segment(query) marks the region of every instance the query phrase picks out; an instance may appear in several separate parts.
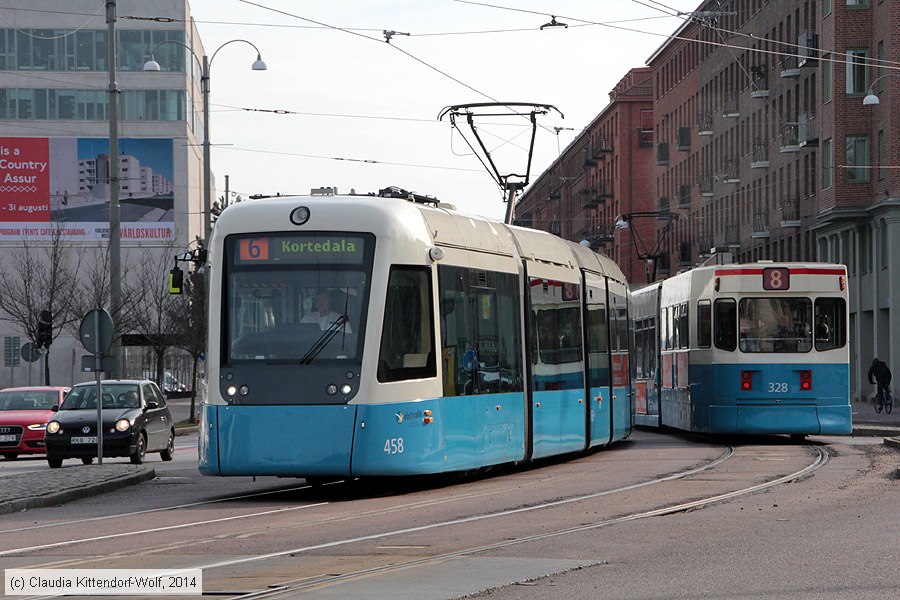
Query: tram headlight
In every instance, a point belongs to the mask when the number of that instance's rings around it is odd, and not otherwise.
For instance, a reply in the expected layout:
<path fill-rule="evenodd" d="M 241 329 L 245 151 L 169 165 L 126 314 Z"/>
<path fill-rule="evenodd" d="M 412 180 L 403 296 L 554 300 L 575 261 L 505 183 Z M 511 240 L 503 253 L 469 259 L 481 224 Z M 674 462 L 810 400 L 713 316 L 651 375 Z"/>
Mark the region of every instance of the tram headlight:
<path fill-rule="evenodd" d="M 305 206 L 301 206 L 294 209 L 290 214 L 290 219 L 293 224 L 298 225 L 302 225 L 306 223 L 310 217 L 310 209 Z"/>
<path fill-rule="evenodd" d="M 352 389 L 352 387 L 348 384 L 343 384 L 340 389 L 340 390 L 343 395 L 347 395 L 351 393 Z"/>
<path fill-rule="evenodd" d="M 237 387 L 233 385 L 229 385 L 226 389 L 226 392 L 228 396 L 232 397 L 236 395 L 237 391 Z"/>
<path fill-rule="evenodd" d="M 249 387 L 246 385 L 241 385 L 238 391 L 241 396 L 247 396 L 249 393 Z"/>
<path fill-rule="evenodd" d="M 332 383 L 333 384 L 328 384 L 326 387 L 326 391 L 328 395 L 334 395 L 336 394 L 338 390 L 338 386 L 337 385 Z"/>

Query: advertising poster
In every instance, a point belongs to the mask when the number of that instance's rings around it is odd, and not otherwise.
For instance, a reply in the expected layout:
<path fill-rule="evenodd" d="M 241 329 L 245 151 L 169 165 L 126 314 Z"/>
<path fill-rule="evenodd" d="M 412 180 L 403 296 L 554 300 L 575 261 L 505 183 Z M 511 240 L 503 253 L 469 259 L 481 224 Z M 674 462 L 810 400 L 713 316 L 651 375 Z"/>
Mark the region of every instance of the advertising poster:
<path fill-rule="evenodd" d="M 109 239 L 110 174 L 113 168 L 107 138 L 22 138 L 0 137 L 0 241 L 50 240 L 58 229 L 65 241 L 94 241 Z M 123 241 L 163 241 L 174 237 L 174 179 L 173 144 L 171 139 L 127 139 L 120 139 L 118 164 L 121 237 Z"/>

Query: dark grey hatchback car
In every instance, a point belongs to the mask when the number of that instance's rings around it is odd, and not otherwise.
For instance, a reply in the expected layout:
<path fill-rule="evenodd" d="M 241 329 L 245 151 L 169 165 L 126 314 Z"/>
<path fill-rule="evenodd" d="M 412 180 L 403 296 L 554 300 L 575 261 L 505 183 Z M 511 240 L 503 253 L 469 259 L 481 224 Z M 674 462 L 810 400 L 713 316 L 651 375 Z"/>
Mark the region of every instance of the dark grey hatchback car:
<path fill-rule="evenodd" d="M 171 461 L 174 456 L 174 424 L 163 393 L 154 382 L 147 380 L 103 380 L 102 388 L 103 457 L 129 457 L 133 464 L 142 464 L 147 452 L 159 452 L 163 461 Z M 97 425 L 97 383 L 82 383 L 74 386 L 46 426 L 45 443 L 48 463 L 51 468 L 59 468 L 66 458 L 80 458 L 84 464 L 90 464 L 97 455 L 98 440 Z"/>

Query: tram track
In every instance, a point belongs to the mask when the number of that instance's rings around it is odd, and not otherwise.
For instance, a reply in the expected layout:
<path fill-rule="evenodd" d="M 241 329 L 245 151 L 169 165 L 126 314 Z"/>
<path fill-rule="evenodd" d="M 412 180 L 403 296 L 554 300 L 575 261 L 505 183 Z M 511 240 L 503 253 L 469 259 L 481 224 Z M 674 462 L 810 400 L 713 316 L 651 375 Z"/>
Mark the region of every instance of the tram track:
<path fill-rule="evenodd" d="M 648 518 L 692 510 L 808 477 L 827 463 L 828 455 L 824 448 L 810 445 L 815 454 L 815 459 L 803 468 L 760 483 L 724 493 L 715 494 L 648 510 L 641 510 L 568 527 L 560 527 L 547 531 L 449 551 L 335 574 L 310 575 L 299 579 L 274 583 L 265 589 L 242 591 L 209 591 L 218 597 L 247 598 L 273 598 L 339 584 L 361 578 L 380 575 L 424 565 L 436 564 L 450 559 L 472 555 Z M 588 494 L 581 494 L 519 507 L 430 523 L 415 527 L 401 528 L 281 550 L 274 552 L 191 565 L 190 568 L 203 569 L 210 582 L 214 580 L 211 571 L 259 564 L 274 559 L 314 554 L 318 551 L 326 551 L 443 529 L 481 523 L 587 501 L 691 477 L 713 469 L 734 456 L 735 448 L 727 445 L 720 455 L 700 465 L 663 476 Z M 96 557 L 78 559 L 70 558 L 64 561 L 66 568 L 84 567 L 94 564 Z M 128 554 L 134 556 L 165 552 L 161 545 L 142 548 L 140 552 Z M 5 551 L 1 555 L 25 554 L 37 550 L 39 546 Z M 214 538 L 205 539 L 191 538 L 192 543 L 215 542 Z M 70 540 L 71 545 L 91 540 Z M 405 510 L 418 503 L 405 503 Z M 206 521 L 186 525 L 203 525 Z M 434 504 L 430 501 L 417 504 Z M 139 536 L 143 531 L 134 531 Z"/>

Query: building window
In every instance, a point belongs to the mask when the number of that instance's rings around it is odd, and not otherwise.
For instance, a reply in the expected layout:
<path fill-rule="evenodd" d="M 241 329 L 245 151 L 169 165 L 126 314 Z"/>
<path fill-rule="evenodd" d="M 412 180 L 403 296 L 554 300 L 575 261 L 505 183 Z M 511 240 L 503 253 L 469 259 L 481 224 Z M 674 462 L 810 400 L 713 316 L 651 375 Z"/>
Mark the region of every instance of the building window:
<path fill-rule="evenodd" d="M 823 17 L 828 15 L 831 14 L 832 10 L 832 0 L 823 0 Z"/>
<path fill-rule="evenodd" d="M 868 0 L 847 0 L 846 4 L 850 7 L 856 7 L 860 8 L 867 7 L 869 3 Z"/>
<path fill-rule="evenodd" d="M 869 170 L 870 164 L 868 150 L 868 136 L 850 135 L 846 137 L 846 180 L 849 182 L 867 182 L 869 179 Z"/>
<path fill-rule="evenodd" d="M 851 49 L 846 51 L 846 91 L 847 95 L 864 94 L 867 92 L 867 83 L 868 79 L 867 70 L 868 49 Z"/>
<path fill-rule="evenodd" d="M 832 55 L 830 53 L 825 55 L 822 65 L 822 91 L 823 103 L 827 103 L 832 100 L 833 86 L 833 63 L 831 59 Z"/>
<path fill-rule="evenodd" d="M 825 189 L 832 187 L 833 150 L 833 144 L 831 139 L 828 139 L 823 142 L 822 153 L 823 166 L 822 171 L 823 171 L 822 188 Z"/>

